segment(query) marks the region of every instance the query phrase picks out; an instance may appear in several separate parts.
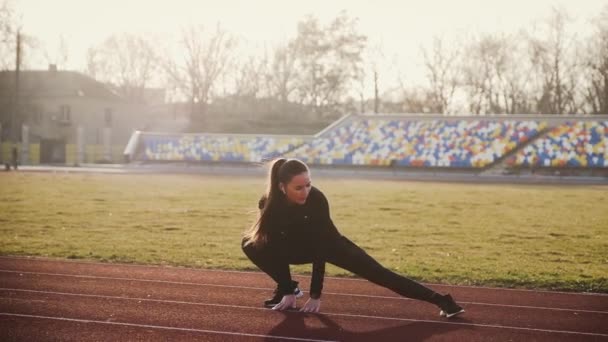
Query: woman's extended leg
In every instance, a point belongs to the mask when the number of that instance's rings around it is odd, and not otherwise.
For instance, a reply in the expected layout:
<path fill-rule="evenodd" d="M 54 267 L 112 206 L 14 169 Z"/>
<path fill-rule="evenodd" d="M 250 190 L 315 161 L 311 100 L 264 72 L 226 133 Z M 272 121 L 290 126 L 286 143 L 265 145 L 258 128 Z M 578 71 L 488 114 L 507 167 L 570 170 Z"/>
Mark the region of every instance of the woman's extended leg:
<path fill-rule="evenodd" d="M 464 311 L 452 301 L 450 296 L 444 296 L 421 284 L 398 274 L 384 267 L 369 255 L 362 249 L 345 237 L 342 237 L 336 245 L 329 250 L 326 260 L 330 263 L 347 270 L 368 280 L 374 283 L 387 288 L 405 297 L 426 301 L 437 305 L 449 316 Z M 453 303 L 456 307 L 451 306 Z"/>
<path fill-rule="evenodd" d="M 403 296 L 415 299 L 428 301 L 436 292 L 431 289 L 424 286 L 417 282 L 402 276 L 384 267 L 369 255 L 362 249 L 348 239 L 343 237 L 327 256 L 327 262 L 347 270 L 374 283 L 387 288 Z"/>

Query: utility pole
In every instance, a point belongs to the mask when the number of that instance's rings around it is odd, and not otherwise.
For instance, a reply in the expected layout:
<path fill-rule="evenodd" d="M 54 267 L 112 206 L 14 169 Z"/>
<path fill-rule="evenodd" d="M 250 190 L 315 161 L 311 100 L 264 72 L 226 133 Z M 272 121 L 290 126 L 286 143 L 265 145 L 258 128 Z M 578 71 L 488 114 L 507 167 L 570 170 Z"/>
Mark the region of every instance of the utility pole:
<path fill-rule="evenodd" d="M 18 125 L 18 121 L 20 117 L 19 112 L 20 105 L 19 101 L 20 89 L 20 76 L 21 54 L 21 37 L 20 32 L 18 29 L 16 40 L 16 56 L 15 79 L 15 86 L 14 107 L 11 113 L 11 141 L 12 139 L 11 157 L 14 171 L 17 169 L 18 161 Z"/>
<path fill-rule="evenodd" d="M 13 143 L 17 143 L 17 136 L 15 128 L 16 124 L 16 120 L 18 119 L 19 103 L 20 70 L 21 58 L 21 38 L 20 33 L 21 32 L 17 31 L 16 44 L 16 56 L 15 79 L 15 103 L 13 113 L 13 117 L 11 121 L 13 124 L 13 128 L 12 135 Z"/>
<path fill-rule="evenodd" d="M 374 114 L 378 114 L 379 110 L 379 98 L 378 79 L 378 72 L 375 66 L 374 71 Z"/>

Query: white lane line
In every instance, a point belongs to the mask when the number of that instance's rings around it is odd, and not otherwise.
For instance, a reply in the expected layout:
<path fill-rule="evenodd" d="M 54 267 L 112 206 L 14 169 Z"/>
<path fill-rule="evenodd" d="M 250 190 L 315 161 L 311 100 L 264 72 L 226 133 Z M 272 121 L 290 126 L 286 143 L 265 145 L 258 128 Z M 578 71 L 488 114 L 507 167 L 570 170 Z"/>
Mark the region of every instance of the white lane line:
<path fill-rule="evenodd" d="M 564 334 L 579 335 L 603 337 L 608 337 L 608 334 L 582 332 L 562 330 L 531 328 L 499 325 L 455 322 L 443 321 L 426 320 L 414 319 L 407 319 L 388 317 L 383 317 L 363 315 L 345 314 L 341 314 L 325 313 L 328 315 L 333 315 L 347 317 L 352 317 L 373 319 L 386 320 L 408 321 L 430 323 L 434 323 L 464 326 L 469 326 L 485 328 L 491 328 L 537 332 L 541 332 L 557 334 Z"/>
<path fill-rule="evenodd" d="M 1 298 L 0 296 L 0 300 L 6 300 L 10 302 L 17 302 L 36 303 L 45 303 L 48 301 L 42 300 L 24 299 L 17 298 L 11 297 L 6 297 L 2 296 Z"/>
<path fill-rule="evenodd" d="M 45 316 L 22 314 L 6 313 L 0 312 L 0 316 L 7 316 L 27 318 L 54 320 L 82 323 L 90 323 L 110 325 L 124 326 L 142 328 L 147 328 L 166 330 L 180 331 L 204 333 L 226 335 L 263 338 L 267 339 L 288 340 L 298 341 L 319 342 L 338 342 L 331 340 L 324 340 L 278 336 L 258 334 L 242 333 L 201 329 L 172 327 L 168 326 L 163 326 L 140 324 L 121 322 L 114 322 L 91 320 L 60 317 Z"/>
<path fill-rule="evenodd" d="M 55 258 L 31 257 L 7 256 L 0 256 L 0 259 L 16 260 L 39 261 L 53 263 L 65 263 L 84 264 L 106 266 L 111 268 L 116 267 L 129 267 L 145 269 L 146 268 L 163 268 L 181 271 L 225 273 L 229 273 L 255 275 L 265 275 L 264 273 L 256 271 L 219 270 L 215 269 L 200 269 L 188 267 L 183 267 L 167 265 L 153 265 L 131 264 L 107 263 L 90 261 L 70 260 Z M 542 294 L 552 294 L 592 296 L 608 296 L 608 293 L 580 292 L 571 292 L 513 288 L 500 288 L 484 286 L 468 285 L 455 285 L 432 283 L 424 283 L 425 285 L 455 288 L 466 288 L 516 292 L 530 292 Z M 326 276 L 325 279 L 331 279 L 351 281 L 362 282 L 368 282 L 367 280 L 354 277 L 338 277 Z M 305 278 L 310 278 L 309 275 L 294 274 L 294 276 Z"/>
<path fill-rule="evenodd" d="M 18 271 L 6 270 L 0 270 L 0 273 L 13 273 L 39 275 L 62 277 L 69 277 L 89 279 L 117 280 L 168 284 L 175 285 L 182 285 L 208 287 L 230 288 L 271 291 L 273 289 L 261 287 L 254 287 L 231 285 L 212 284 L 169 281 L 148 279 L 98 276 L 49 273 L 39 272 Z M 474 302 L 463 302 L 458 303 L 465 304 L 482 305 L 486 306 L 531 309 L 556 311 L 577 312 L 601 314 L 608 314 L 608 311 L 601 311 L 578 309 L 559 308 L 531 306 L 503 304 Z M 324 292 L 324 294 L 329 295 L 353 297 L 398 300 L 404 300 L 409 301 L 413 299 L 397 296 L 390 296 L 372 295 L 330 292 Z"/>
<path fill-rule="evenodd" d="M 132 281 L 147 282 L 180 285 L 205 286 L 215 287 L 238 288 L 242 289 L 265 290 L 269 290 L 269 288 L 259 287 L 252 287 L 232 285 L 211 284 L 205 283 L 198 283 L 184 282 L 172 281 L 149 279 L 135 278 L 113 277 L 102 276 L 80 275 L 69 274 L 53 273 L 38 272 L 20 271 L 4 270 L 0 270 L 0 273 L 13 273 L 26 274 L 41 275 L 63 277 L 83 278 L 88 279 L 100 279 L 111 280 Z"/>
<path fill-rule="evenodd" d="M 382 320 L 413 322 L 419 322 L 437 324 L 442 324 L 488 328 L 515 330 L 563 334 L 608 337 L 608 334 L 583 332 L 564 330 L 559 330 L 521 327 L 500 325 L 457 322 L 416 319 L 390 317 L 354 314 L 338 313 L 330 313 L 323 313 L 324 315 L 341 317 L 358 318 Z M 206 306 L 230 308 L 263 311 L 269 311 L 269 309 L 265 308 L 225 304 L 218 304 L 194 302 L 165 300 L 144 298 L 122 297 L 98 295 L 45 291 L 0 288 L 0 291 L 5 291 L 24 292 L 64 296 L 84 297 L 117 300 L 160 303 L 177 304 L 197 306 Z"/>
<path fill-rule="evenodd" d="M 608 314 L 608 311 L 585 310 L 558 308 L 549 307 L 531 306 L 521 305 L 499 304 L 488 303 L 474 302 L 461 302 L 464 304 L 484 306 L 503 307 L 508 308 L 527 309 L 538 310 L 561 311 L 579 313 L 605 314 Z"/>

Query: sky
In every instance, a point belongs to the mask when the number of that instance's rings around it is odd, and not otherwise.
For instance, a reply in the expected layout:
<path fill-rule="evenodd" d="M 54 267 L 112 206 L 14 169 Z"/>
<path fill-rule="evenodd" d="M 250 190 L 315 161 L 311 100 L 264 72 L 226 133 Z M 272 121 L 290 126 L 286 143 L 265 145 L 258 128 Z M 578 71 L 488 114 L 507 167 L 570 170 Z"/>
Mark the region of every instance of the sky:
<path fill-rule="evenodd" d="M 484 32 L 514 32 L 546 18 L 551 12 L 551 7 L 563 7 L 573 16 L 572 29 L 583 34 L 589 27 L 588 20 L 608 4 L 608 0 L 370 0 L 220 0 L 214 1 L 199 0 L 8 0 L 13 2 L 21 18 L 24 32 L 36 37 L 46 49 L 51 58 L 57 54 L 60 39 L 65 40 L 69 54 L 67 69 L 84 70 L 86 51 L 89 47 L 99 44 L 111 34 L 121 32 L 146 33 L 177 36 L 188 24 L 214 26 L 218 23 L 233 34 L 245 38 L 255 45 L 272 45 L 295 36 L 297 22 L 310 13 L 327 23 L 342 10 L 346 10 L 349 16 L 359 18 L 359 31 L 368 36 L 370 43 L 380 47 L 383 54 L 403 72 L 413 78 L 422 77 L 420 46 L 427 46 L 435 35 L 453 40 L 466 34 Z M 46 60 L 37 60 L 35 68 L 46 68 Z"/>

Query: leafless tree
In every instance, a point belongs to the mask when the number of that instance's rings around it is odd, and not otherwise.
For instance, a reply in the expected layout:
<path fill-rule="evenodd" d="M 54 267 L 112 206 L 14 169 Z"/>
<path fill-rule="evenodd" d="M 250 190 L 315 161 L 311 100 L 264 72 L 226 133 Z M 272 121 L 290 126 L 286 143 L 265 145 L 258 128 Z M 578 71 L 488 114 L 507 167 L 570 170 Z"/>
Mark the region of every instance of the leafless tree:
<path fill-rule="evenodd" d="M 212 89 L 230 61 L 236 44 L 236 39 L 218 25 L 214 31 L 207 31 L 203 26 L 191 27 L 183 31 L 180 43 L 183 50 L 183 59 L 179 61 L 174 60 L 174 57 L 167 57 L 164 63 L 164 68 L 169 80 L 179 92 L 191 102 L 191 120 L 196 127 L 204 122 L 204 118 L 207 113 L 209 103 L 212 97 Z"/>
<path fill-rule="evenodd" d="M 67 69 L 67 66 L 69 58 L 69 50 L 68 45 L 64 37 L 62 35 L 59 40 L 57 48 L 55 52 L 50 52 L 48 48 L 44 48 L 44 55 L 45 61 L 49 64 L 55 65 L 59 69 Z"/>
<path fill-rule="evenodd" d="M 362 113 L 366 112 L 366 104 L 369 98 L 372 98 L 373 113 L 379 113 L 381 106 L 380 90 L 381 74 L 382 70 L 387 70 L 389 63 L 384 53 L 384 49 L 379 42 L 376 42 L 367 46 L 363 54 L 363 68 L 360 69 L 359 75 L 356 76 L 358 83 L 356 90 L 359 97 L 360 107 L 360 112 Z M 371 94 L 367 93 L 371 90 Z"/>
<path fill-rule="evenodd" d="M 298 35 L 294 43 L 298 46 L 297 68 L 299 72 L 297 93 L 300 103 L 308 106 L 318 118 L 328 115 L 335 115 L 342 100 L 347 96 L 350 89 L 360 72 L 362 65 L 362 52 L 365 47 L 367 38 L 357 32 L 357 21 L 343 12 L 324 28 L 316 17 L 309 16 L 298 24 Z"/>
<path fill-rule="evenodd" d="M 262 105 L 261 99 L 268 96 L 267 90 L 268 60 L 266 56 L 258 56 L 252 54 L 248 56 L 242 56 L 228 67 L 222 78 L 225 75 L 230 78 L 231 84 L 225 87 L 223 94 L 221 96 L 226 97 L 240 116 L 245 116 L 252 120 L 259 114 L 258 112 Z M 225 112 L 230 112 L 223 109 L 215 108 L 213 109 Z M 267 112 L 269 108 L 264 108 Z"/>
<path fill-rule="evenodd" d="M 437 113 L 449 114 L 451 110 L 450 106 L 452 105 L 454 94 L 460 83 L 461 74 L 459 66 L 461 53 L 460 49 L 456 47 L 447 47 L 442 38 L 434 37 L 431 52 L 424 48 L 422 48 L 427 74 L 427 78 L 430 84 L 431 102 L 432 110 Z"/>
<path fill-rule="evenodd" d="M 294 41 L 281 44 L 277 46 L 273 54 L 272 60 L 270 63 L 270 70 L 267 76 L 267 86 L 269 90 L 269 94 L 280 102 L 284 110 L 288 102 L 292 100 L 292 94 L 297 90 L 297 78 L 298 74 L 296 68 L 297 57 L 299 53 L 298 48 L 298 44 Z"/>
<path fill-rule="evenodd" d="M 520 40 L 511 35 L 497 34 L 485 34 L 477 38 L 473 38 L 466 48 L 468 52 L 467 58 L 462 61 L 463 75 L 463 86 L 468 98 L 469 111 L 474 114 L 498 114 L 505 113 L 509 114 L 529 112 L 527 92 L 530 65 L 521 55 L 521 47 L 516 43 Z"/>
<path fill-rule="evenodd" d="M 608 5 L 606 5 L 598 16 L 591 21 L 594 28 L 594 32 L 587 43 L 584 72 L 584 84 L 585 112 L 595 114 L 608 114 Z"/>
<path fill-rule="evenodd" d="M 571 19 L 566 11 L 562 9 L 554 8 L 551 15 L 542 28 L 546 29 L 544 36 L 538 37 L 531 35 L 529 39 L 530 59 L 533 66 L 533 79 L 535 88 L 537 112 L 544 114 L 575 114 L 579 109 L 576 93 L 579 68 L 576 62 L 577 45 L 575 35 L 568 32 L 567 25 Z"/>
<path fill-rule="evenodd" d="M 504 42 L 506 46 L 504 51 L 507 57 L 503 68 L 497 75 L 500 81 L 501 89 L 502 104 L 504 108 L 504 113 L 509 114 L 528 114 L 534 112 L 533 107 L 534 102 L 531 99 L 532 71 L 534 67 L 527 57 L 527 51 L 525 47 L 525 39 L 523 39 L 521 34 L 517 34 L 506 38 L 508 39 Z"/>
<path fill-rule="evenodd" d="M 17 33 L 19 25 L 17 21 L 15 9 L 14 9 L 12 0 L 3 0 L 0 4 L 0 70 L 10 70 L 15 68 L 15 61 L 16 41 Z"/>
<path fill-rule="evenodd" d="M 503 44 L 498 38 L 491 35 L 486 35 L 475 39 L 469 44 L 467 58 L 463 60 L 463 85 L 467 93 L 469 104 L 469 109 L 472 114 L 484 114 L 491 113 L 496 106 L 493 95 L 497 90 L 497 82 L 496 71 L 500 72 L 504 65 Z"/>
<path fill-rule="evenodd" d="M 234 71 L 234 96 L 241 97 L 255 98 L 259 96 L 261 91 L 263 91 L 265 87 L 265 76 L 267 72 L 267 60 L 263 57 L 254 56 L 252 55 L 235 62 L 233 69 Z"/>
<path fill-rule="evenodd" d="M 402 99 L 400 106 L 399 111 L 409 113 L 425 113 L 436 114 L 437 112 L 431 107 L 434 102 L 434 95 L 430 89 L 420 86 L 412 86 L 408 87 L 402 84 L 401 89 Z"/>
<path fill-rule="evenodd" d="M 139 35 L 123 33 L 111 36 L 98 46 L 90 48 L 87 53 L 87 73 L 98 80 L 107 84 L 119 94 L 129 101 L 140 103 L 145 102 L 145 90 L 155 75 L 159 67 L 157 60 L 158 53 L 150 39 Z"/>

